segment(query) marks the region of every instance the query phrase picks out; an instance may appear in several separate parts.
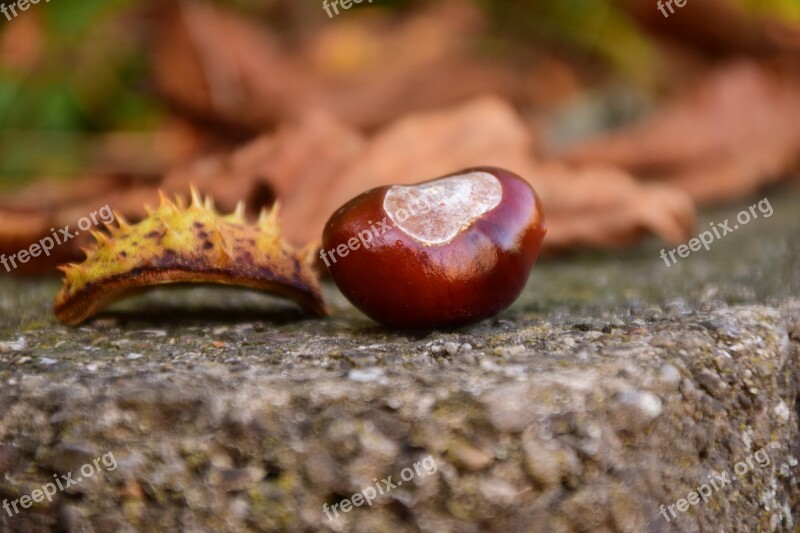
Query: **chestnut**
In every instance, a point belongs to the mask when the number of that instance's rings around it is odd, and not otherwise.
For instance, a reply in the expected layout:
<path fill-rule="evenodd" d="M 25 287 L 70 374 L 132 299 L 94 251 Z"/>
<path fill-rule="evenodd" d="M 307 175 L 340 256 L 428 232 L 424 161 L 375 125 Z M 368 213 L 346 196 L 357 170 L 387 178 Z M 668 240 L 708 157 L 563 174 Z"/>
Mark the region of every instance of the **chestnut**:
<path fill-rule="evenodd" d="M 538 254 L 546 229 L 541 203 L 533 189 L 525 180 L 510 171 L 494 167 L 480 167 L 466 170 L 411 186 L 386 186 L 373 189 L 354 198 L 336 211 L 325 226 L 320 256 L 340 290 L 355 306 L 377 322 L 396 328 L 435 328 L 465 325 L 493 316 L 511 305 L 522 291 Z"/>

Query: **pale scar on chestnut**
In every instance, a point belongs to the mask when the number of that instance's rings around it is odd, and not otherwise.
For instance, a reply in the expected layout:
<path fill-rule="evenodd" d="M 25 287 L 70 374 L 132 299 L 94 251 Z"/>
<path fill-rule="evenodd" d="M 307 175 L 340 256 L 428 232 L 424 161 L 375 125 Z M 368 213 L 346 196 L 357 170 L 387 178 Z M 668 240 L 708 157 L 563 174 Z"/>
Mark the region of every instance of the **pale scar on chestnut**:
<path fill-rule="evenodd" d="M 116 224 L 107 225 L 108 233 L 92 232 L 97 243 L 85 250 L 86 258 L 81 264 L 69 264 L 59 268 L 65 273 L 64 285 L 55 300 L 54 313 L 60 322 L 70 325 L 82 323 L 118 300 L 153 286 L 182 283 L 229 285 L 257 289 L 292 300 L 310 314 L 322 316 L 328 314 L 313 266 L 315 246 L 299 251 L 281 240 L 278 221 L 279 211 L 277 205 L 269 213 L 263 211 L 256 225 L 248 224 L 244 218 L 244 207 L 241 203 L 233 213 L 224 216 L 217 212 L 210 199 L 202 200 L 193 188 L 191 205 L 186 206 L 180 197 L 174 203 L 162 196 L 160 206 L 154 210 L 148 209 L 148 217 L 133 226 L 115 213 Z"/>
<path fill-rule="evenodd" d="M 388 190 L 384 199 L 384 208 L 388 216 L 396 227 L 419 242 L 429 245 L 439 245 L 450 241 L 475 220 L 498 205 L 502 198 L 502 186 L 496 177 L 486 172 L 475 171 L 416 186 L 393 186 Z M 421 210 L 408 208 L 415 205 L 425 207 Z"/>

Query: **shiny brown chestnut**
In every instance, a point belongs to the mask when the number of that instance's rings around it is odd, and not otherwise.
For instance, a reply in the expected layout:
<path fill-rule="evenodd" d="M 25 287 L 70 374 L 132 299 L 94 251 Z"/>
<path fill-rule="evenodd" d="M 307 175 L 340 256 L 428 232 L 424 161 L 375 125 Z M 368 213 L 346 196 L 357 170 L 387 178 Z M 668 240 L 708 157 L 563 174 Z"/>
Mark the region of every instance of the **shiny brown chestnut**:
<path fill-rule="evenodd" d="M 340 290 L 358 308 L 374 320 L 388 326 L 402 328 L 432 328 L 464 325 L 493 316 L 511 305 L 523 290 L 546 232 L 541 203 L 531 186 L 515 173 L 497 167 L 480 167 L 466 170 L 412 186 L 386 186 L 370 190 L 353 199 L 337 210 L 326 224 L 320 256 Z"/>

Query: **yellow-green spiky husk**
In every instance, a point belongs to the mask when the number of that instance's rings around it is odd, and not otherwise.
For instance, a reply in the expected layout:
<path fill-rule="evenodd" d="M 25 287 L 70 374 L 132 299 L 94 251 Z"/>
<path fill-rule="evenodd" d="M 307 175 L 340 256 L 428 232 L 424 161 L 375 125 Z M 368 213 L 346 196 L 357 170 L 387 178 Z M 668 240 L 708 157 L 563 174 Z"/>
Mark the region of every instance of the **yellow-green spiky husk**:
<path fill-rule="evenodd" d="M 116 214 L 116 223 L 108 226 L 108 234 L 93 231 L 96 243 L 85 251 L 87 256 L 83 263 L 61 266 L 66 275 L 63 287 L 56 299 L 54 311 L 60 322 L 73 325 L 83 322 L 117 300 L 151 286 L 178 283 L 205 283 L 242 286 L 264 290 L 293 300 L 310 313 L 323 315 L 327 313 L 310 255 L 306 251 L 296 250 L 281 240 L 278 222 L 278 207 L 273 208 L 270 213 L 262 212 L 257 224 L 251 225 L 245 221 L 243 205 L 238 206 L 234 213 L 227 215 L 218 214 L 209 198 L 203 201 L 192 188 L 192 200 L 188 208 L 180 198 L 174 203 L 162 197 L 158 210 L 148 210 L 148 217 L 133 226 Z"/>

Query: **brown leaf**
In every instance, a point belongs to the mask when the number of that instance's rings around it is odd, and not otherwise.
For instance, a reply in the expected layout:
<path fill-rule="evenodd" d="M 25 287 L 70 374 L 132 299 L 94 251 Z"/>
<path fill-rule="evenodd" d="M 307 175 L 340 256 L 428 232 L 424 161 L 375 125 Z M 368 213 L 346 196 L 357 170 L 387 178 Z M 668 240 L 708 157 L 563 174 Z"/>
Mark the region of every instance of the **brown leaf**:
<path fill-rule="evenodd" d="M 573 161 L 602 163 L 623 168 L 637 175 L 670 183 L 686 191 L 697 201 L 731 200 L 753 193 L 763 186 L 784 178 L 796 169 L 800 150 L 800 81 L 787 71 L 770 68 L 751 61 L 742 61 L 723 66 L 712 72 L 702 85 L 636 124 L 587 141 L 570 152 L 568 158 Z"/>
<path fill-rule="evenodd" d="M 772 18 L 761 18 L 747 12 L 741 5 L 729 0 L 705 0 L 698 2 L 690 1 L 682 7 L 673 6 L 674 14 L 666 7 L 667 17 L 658 9 L 654 0 L 625 0 L 622 4 L 646 28 L 679 41 L 684 46 L 691 46 L 700 52 L 734 55 L 748 54 L 759 55 L 772 52 L 800 53 L 800 27 Z"/>
<path fill-rule="evenodd" d="M 472 166 L 493 165 L 509 168 L 529 180 L 542 197 L 550 231 L 544 245 L 547 251 L 579 246 L 617 247 L 631 244 L 649 232 L 673 243 L 682 242 L 694 225 L 694 208 L 688 197 L 677 189 L 663 185 L 642 185 L 624 172 L 604 167 L 591 166 L 580 169 L 538 163 L 533 157 L 533 140 L 529 131 L 511 107 L 499 99 L 486 97 L 443 111 L 413 114 L 394 123 L 376 134 L 361 153 L 345 167 L 341 175 L 324 189 L 324 194 L 315 194 L 309 190 L 302 191 L 302 200 L 292 205 L 305 206 L 305 216 L 299 216 L 287 207 L 285 216 L 297 222 L 297 231 L 306 241 L 319 235 L 326 220 L 341 205 L 364 190 L 387 184 L 410 184 Z"/>
<path fill-rule="evenodd" d="M 631 245 L 648 233 L 673 243 L 682 242 L 692 227 L 695 210 L 686 194 L 668 185 L 642 184 L 623 171 L 601 165 L 571 167 L 561 164 L 545 164 L 533 159 L 534 141 L 526 124 L 504 100 L 494 97 L 484 97 L 438 111 L 410 114 L 367 138 L 351 127 L 324 113 L 312 113 L 281 128 L 276 134 L 262 136 L 232 153 L 209 157 L 169 174 L 161 184 L 166 192 L 181 193 L 191 183 L 214 198 L 223 210 L 231 210 L 239 200 L 247 200 L 250 213 L 278 199 L 283 205 L 281 221 L 288 241 L 300 245 L 318 239 L 329 216 L 346 201 L 366 190 L 386 184 L 411 184 L 473 166 L 495 165 L 508 168 L 528 179 L 542 198 L 550 232 L 544 244 L 546 252 L 577 247 L 615 247 Z M 53 203 L 52 199 L 40 210 L 31 209 L 13 225 L 21 229 L 26 223 L 25 216 L 45 216 L 35 224 L 36 231 L 45 231 L 48 223 L 73 223 L 90 209 L 107 203 L 133 221 L 144 218 L 143 202 L 155 203 L 157 194 L 154 185 L 132 183 L 111 191 L 98 186 L 96 195 L 86 194 L 89 179 L 76 185 L 71 202 Z M 9 240 L 0 238 L 0 251 L 9 250 Z M 63 251 L 76 252 L 73 243 Z"/>
<path fill-rule="evenodd" d="M 641 183 L 625 172 L 616 168 L 599 165 L 569 166 L 558 162 L 538 166 L 535 175 L 542 184 L 539 188 L 545 206 L 548 228 L 545 250 L 569 250 L 586 247 L 597 248 L 618 248 L 632 245 L 648 234 L 653 234 L 672 244 L 682 243 L 687 239 L 695 222 L 695 207 L 686 193 L 667 185 Z"/>
<path fill-rule="evenodd" d="M 277 39 L 253 25 L 221 8 L 206 3 L 166 2 L 161 12 L 161 21 L 152 41 L 151 55 L 155 81 L 164 96 L 172 103 L 190 115 L 206 120 L 220 121 L 253 131 L 275 123 L 279 117 L 293 114 L 296 110 L 293 95 L 302 94 L 307 79 L 301 70 L 286 60 Z"/>
<path fill-rule="evenodd" d="M 468 2 L 437 2 L 401 18 L 380 12 L 349 12 L 346 19 L 316 27 L 310 36 L 287 43 L 271 30 L 219 7 L 187 2 L 163 7 L 151 51 L 155 82 L 163 96 L 179 110 L 195 118 L 253 132 L 260 132 L 286 120 L 296 120 L 314 109 L 322 109 L 348 124 L 371 130 L 384 125 L 391 120 L 420 109 L 431 109 L 489 92 L 513 99 L 553 100 L 557 94 L 565 99 L 577 89 L 576 78 L 567 66 L 554 60 L 520 72 L 520 66 L 481 56 L 475 49 L 476 40 L 487 33 L 482 13 Z M 540 74 L 553 69 L 556 89 L 548 92 L 548 77 Z M 531 73 L 537 74 L 535 90 L 531 88 Z"/>

